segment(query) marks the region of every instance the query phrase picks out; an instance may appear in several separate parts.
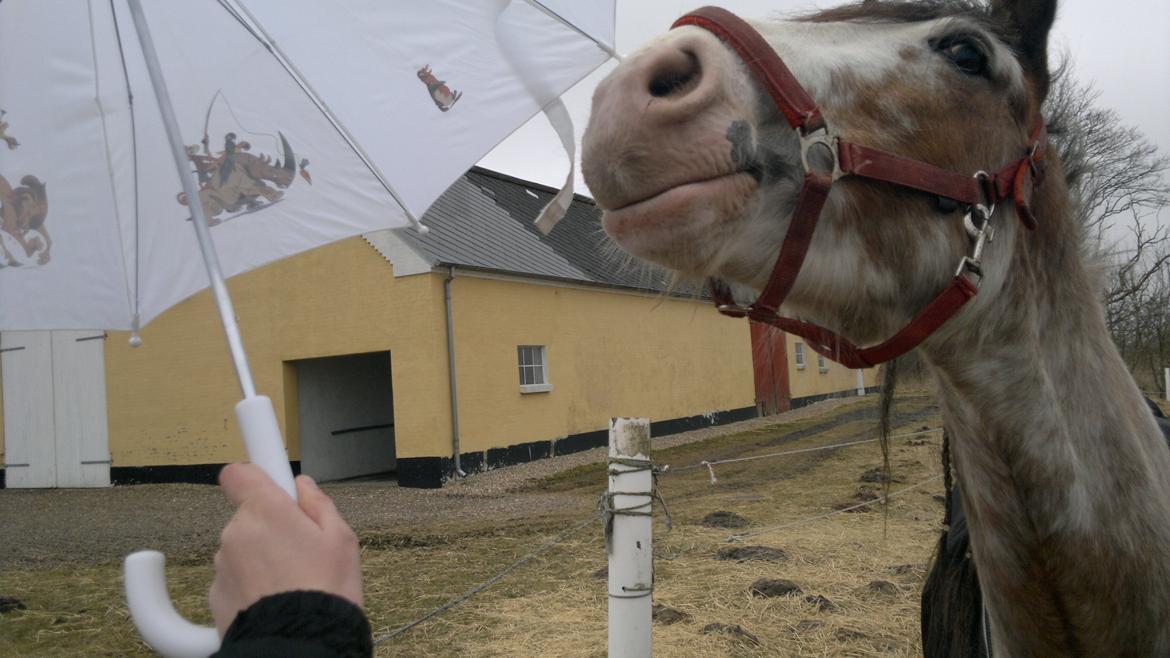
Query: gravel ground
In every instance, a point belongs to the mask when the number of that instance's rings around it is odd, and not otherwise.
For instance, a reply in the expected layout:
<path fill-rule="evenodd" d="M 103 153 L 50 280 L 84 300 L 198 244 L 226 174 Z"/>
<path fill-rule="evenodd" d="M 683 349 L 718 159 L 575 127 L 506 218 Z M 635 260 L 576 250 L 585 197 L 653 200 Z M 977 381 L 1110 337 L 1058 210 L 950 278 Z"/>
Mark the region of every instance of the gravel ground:
<path fill-rule="evenodd" d="M 205 562 L 214 552 L 220 531 L 233 511 L 216 487 L 204 485 L 137 485 L 102 489 L 0 490 L 0 570 L 32 568 L 64 564 L 95 564 L 116 562 L 135 549 L 151 548 L 190 561 Z M 605 460 L 605 447 L 487 472 L 431 490 L 400 488 L 393 480 L 329 484 L 322 486 L 335 500 L 342 513 L 364 539 L 409 542 L 414 536 L 474 529 L 475 523 L 487 520 L 494 524 L 519 519 L 581 513 L 594 504 L 575 495 L 522 491 L 526 484 L 574 467 Z M 830 400 L 775 416 L 692 431 L 655 439 L 654 446 L 661 449 L 820 415 L 857 399 Z"/>

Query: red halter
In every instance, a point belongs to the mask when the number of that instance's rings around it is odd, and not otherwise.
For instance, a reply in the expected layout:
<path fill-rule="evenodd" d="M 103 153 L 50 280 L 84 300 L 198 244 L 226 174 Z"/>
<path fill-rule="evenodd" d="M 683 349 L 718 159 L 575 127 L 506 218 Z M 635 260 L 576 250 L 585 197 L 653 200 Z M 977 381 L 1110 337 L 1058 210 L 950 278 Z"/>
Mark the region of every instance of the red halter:
<path fill-rule="evenodd" d="M 1039 117 L 1025 155 L 990 173 L 981 171 L 969 176 L 841 139 L 830 131 L 820 110 L 762 36 L 740 18 L 722 8 L 704 7 L 679 18 L 671 29 L 689 24 L 708 30 L 734 49 L 765 89 L 799 137 L 805 179 L 770 279 L 757 300 L 746 307 L 735 302 L 726 283 L 711 277 L 707 282 L 719 312 L 732 317 L 748 317 L 805 338 L 813 350 L 850 368 L 872 367 L 914 349 L 977 294 L 983 245 L 990 237 L 990 217 L 997 202 L 1011 196 L 1022 224 L 1032 230 L 1037 225 L 1028 203 L 1034 186 L 1040 182 L 1046 143 L 1043 121 Z M 800 272 L 818 220 L 832 184 L 844 176 L 857 176 L 894 184 L 951 199 L 968 208 L 964 223 L 973 241 L 972 253 L 961 260 L 951 283 L 894 336 L 877 345 L 862 349 L 828 329 L 803 321 L 780 316 L 778 311 Z M 832 170 L 818 171 L 809 166 L 809 157 L 815 148 L 832 159 Z"/>

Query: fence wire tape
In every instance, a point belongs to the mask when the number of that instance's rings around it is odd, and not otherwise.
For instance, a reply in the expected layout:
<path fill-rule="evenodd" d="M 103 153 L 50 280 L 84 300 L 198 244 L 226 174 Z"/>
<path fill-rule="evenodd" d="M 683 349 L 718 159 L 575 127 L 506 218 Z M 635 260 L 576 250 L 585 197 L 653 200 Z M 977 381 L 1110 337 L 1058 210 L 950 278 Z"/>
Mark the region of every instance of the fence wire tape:
<path fill-rule="evenodd" d="M 789 450 L 747 457 L 725 459 L 721 460 L 705 460 L 695 464 L 672 468 L 668 466 L 662 469 L 662 473 L 672 473 L 688 471 L 704 467 L 708 469 L 710 482 L 714 486 L 718 481 L 713 467 L 718 465 L 745 462 L 791 455 L 836 449 L 875 442 L 880 438 L 872 438 L 823 446 Z M 887 439 L 898 439 L 941 432 L 943 428 L 933 428 L 931 429 L 894 435 L 890 435 Z"/>
<path fill-rule="evenodd" d="M 849 512 L 886 501 L 897 496 L 926 485 L 942 478 L 940 474 L 890 493 L 884 496 L 868 501 L 811 517 L 800 519 L 783 524 L 766 528 L 753 532 L 731 535 L 727 538 L 727 542 L 739 542 L 745 539 L 773 533 Z"/>
<path fill-rule="evenodd" d="M 588 518 L 564 531 L 535 550 L 522 557 L 492 577 L 413 621 L 378 638 L 372 644 L 377 646 L 406 632 L 432 618 L 464 602 L 503 578 L 518 568 L 529 562 L 589 525 L 597 521 L 597 517 L 591 514 Z"/>

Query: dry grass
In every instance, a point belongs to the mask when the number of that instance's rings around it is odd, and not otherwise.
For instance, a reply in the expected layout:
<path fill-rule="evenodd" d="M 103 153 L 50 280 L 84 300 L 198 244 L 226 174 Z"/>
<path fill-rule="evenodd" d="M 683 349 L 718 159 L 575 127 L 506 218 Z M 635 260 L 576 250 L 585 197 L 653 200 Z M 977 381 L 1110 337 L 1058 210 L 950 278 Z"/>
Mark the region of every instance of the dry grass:
<path fill-rule="evenodd" d="M 660 486 L 676 521 L 670 533 L 656 521 L 656 600 L 689 614 L 689 621 L 654 627 L 655 656 L 918 656 L 918 593 L 942 514 L 939 480 L 892 500 L 888 509 L 842 514 L 751 539 L 746 543 L 779 547 L 789 555 L 787 561 L 734 563 L 714 560 L 715 551 L 727 545 L 729 531 L 702 527 L 695 523 L 710 511 L 731 510 L 751 520 L 750 532 L 814 516 L 858 501 L 859 475 L 882 462 L 877 444 L 718 466 L 719 485 L 709 486 L 705 468 L 664 475 Z M 600 657 L 606 655 L 606 582 L 591 575 L 606 562 L 599 525 L 592 525 L 464 604 L 379 647 L 377 656 L 533 656 Z M 580 506 L 528 522 L 493 523 L 490 519 L 445 519 L 428 527 L 421 541 L 367 541 L 364 550 L 368 611 L 377 638 L 472 587 L 582 518 Z M 20 597 L 30 609 L 0 616 L 0 656 L 148 656 L 126 621 L 116 566 L 44 569 L 0 574 L 0 595 Z M 836 424 L 824 416 L 673 448 L 655 455 L 659 462 L 680 466 L 711 458 L 752 455 L 873 437 L 875 421 L 855 417 L 875 404 L 865 401 L 835 409 Z M 895 490 L 939 474 L 938 434 L 919 440 L 896 439 L 891 458 Z M 603 480 L 601 467 L 585 466 L 545 480 L 517 496 L 568 495 L 581 501 L 595 499 Z M 181 611 L 207 622 L 203 598 L 210 576 L 209 568 L 184 566 L 169 571 Z M 938 426 L 940 419 L 927 397 L 909 395 L 902 400 L 903 424 L 895 432 Z M 761 577 L 794 579 L 804 590 L 803 595 L 771 599 L 750 596 L 749 584 Z M 759 638 L 759 645 L 698 631 L 712 621 L 739 625 Z M 839 608 L 828 613 L 805 601 L 804 595 L 823 595 Z M 877 593 L 866 587 L 873 580 L 887 580 L 897 587 L 892 593 Z M 796 432 L 806 435 L 796 440 L 785 439 Z"/>

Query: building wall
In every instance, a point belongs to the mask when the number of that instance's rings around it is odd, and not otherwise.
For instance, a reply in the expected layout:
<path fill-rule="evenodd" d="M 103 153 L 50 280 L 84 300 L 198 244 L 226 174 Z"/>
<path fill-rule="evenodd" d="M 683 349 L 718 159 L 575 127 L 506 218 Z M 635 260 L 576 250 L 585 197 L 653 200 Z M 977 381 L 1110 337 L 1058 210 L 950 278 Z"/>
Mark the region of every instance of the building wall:
<path fill-rule="evenodd" d="M 793 401 L 824 399 L 838 393 L 856 393 L 856 371 L 825 358 L 826 372 L 821 372 L 818 364 L 817 353 L 805 344 L 803 349 L 805 362 L 805 366 L 802 370 L 797 367 L 796 354 L 796 345 L 804 342 L 802 338 L 787 334 L 787 351 L 789 367 L 791 397 Z M 862 371 L 866 388 L 870 388 L 878 385 L 877 367 Z"/>
<path fill-rule="evenodd" d="M 752 367 L 747 323 L 731 322 L 697 301 L 574 286 L 479 278 L 458 271 L 453 288 L 462 452 L 484 451 L 603 430 L 611 416 L 638 415 L 661 421 L 753 407 Z M 259 394 L 271 396 L 293 460 L 299 459 L 295 359 L 381 351 L 391 352 L 394 399 L 395 445 L 401 469 L 414 458 L 450 458 L 451 442 L 442 274 L 432 273 L 395 278 L 386 260 L 359 237 L 307 252 L 230 279 L 229 284 Z M 201 479 L 212 477 L 216 465 L 245 458 L 232 410 L 240 395 L 211 297 L 204 291 L 168 311 L 142 331 L 144 346 L 131 350 L 125 333 L 112 333 L 106 346 L 110 441 L 115 477 L 125 482 L 127 470 L 208 466 Z M 552 392 L 520 394 L 516 346 L 546 345 Z"/>
<path fill-rule="evenodd" d="M 462 453 L 483 451 L 604 431 L 610 416 L 646 416 L 657 422 L 754 407 L 749 324 L 719 316 L 709 304 L 684 299 L 579 286 L 546 284 L 458 271 L 453 287 Z M 228 281 L 259 394 L 271 396 L 293 460 L 299 459 L 296 370 L 290 362 L 301 359 L 380 351 L 391 352 L 394 399 L 395 445 L 398 459 L 450 457 L 451 440 L 442 275 L 434 273 L 395 278 L 387 261 L 358 237 L 282 260 Z M 206 290 L 171 309 L 143 330 L 143 347 L 128 348 L 128 334 L 114 331 L 106 342 L 110 448 L 114 472 L 138 468 L 210 466 L 245 458 L 232 409 L 241 397 L 212 300 Z M 829 361 L 827 373 L 818 372 L 815 354 L 806 348 L 806 369 L 795 370 L 794 337 L 787 341 L 792 399 L 821 397 L 855 388 L 855 373 Z M 517 345 L 545 345 L 551 392 L 528 394 L 519 392 Z M 874 371 L 869 371 L 864 383 L 876 385 Z"/>
<path fill-rule="evenodd" d="M 228 280 L 258 393 L 271 396 L 293 460 L 299 459 L 295 369 L 285 362 L 307 358 L 380 351 L 392 352 L 398 456 L 434 454 L 435 446 L 450 439 L 449 415 L 445 412 L 448 395 L 445 356 L 446 351 L 441 277 L 431 276 L 393 278 L 389 264 L 360 238 L 351 238 L 283 260 Z M 141 333 L 145 344 L 133 350 L 127 346 L 127 334 L 114 332 L 106 343 L 111 454 L 114 467 L 225 463 L 245 457 L 232 410 L 241 397 L 212 299 L 205 290 L 164 313 Z"/>
<path fill-rule="evenodd" d="M 709 304 L 661 296 L 506 281 L 457 275 L 452 288 L 462 452 L 473 451 L 602 430 L 614 416 L 642 416 L 661 421 L 712 412 L 754 407 L 750 337 L 747 322 L 733 323 L 719 315 Z M 551 392 L 521 394 L 517 360 L 518 345 L 545 345 Z"/>

